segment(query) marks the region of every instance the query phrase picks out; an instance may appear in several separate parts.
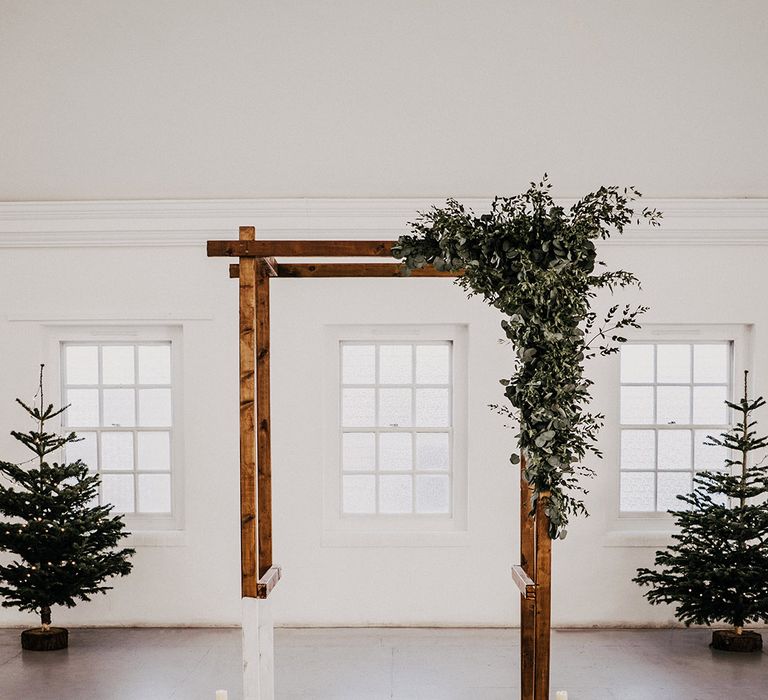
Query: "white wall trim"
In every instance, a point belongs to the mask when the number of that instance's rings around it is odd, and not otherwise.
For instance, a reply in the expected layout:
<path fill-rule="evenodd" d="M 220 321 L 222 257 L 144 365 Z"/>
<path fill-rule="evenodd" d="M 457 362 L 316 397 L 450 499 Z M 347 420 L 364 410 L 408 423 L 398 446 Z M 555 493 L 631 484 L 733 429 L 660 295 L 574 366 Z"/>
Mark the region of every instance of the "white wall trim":
<path fill-rule="evenodd" d="M 56 202 L 0 202 L 0 247 L 115 246 L 148 246 L 200 245 L 209 239 L 235 238 L 239 225 L 254 225 L 262 238 L 327 238 L 392 239 L 407 230 L 407 223 L 415 218 L 416 214 L 444 201 L 440 199 L 298 199 L 68 201 Z M 659 208 L 666 215 L 661 228 L 630 227 L 622 237 L 611 240 L 611 245 L 679 244 L 768 245 L 768 199 L 643 199 L 641 205 Z M 463 199 L 463 203 L 481 212 L 490 202 L 486 199 Z M 562 204 L 569 205 L 574 200 L 561 200 Z"/>

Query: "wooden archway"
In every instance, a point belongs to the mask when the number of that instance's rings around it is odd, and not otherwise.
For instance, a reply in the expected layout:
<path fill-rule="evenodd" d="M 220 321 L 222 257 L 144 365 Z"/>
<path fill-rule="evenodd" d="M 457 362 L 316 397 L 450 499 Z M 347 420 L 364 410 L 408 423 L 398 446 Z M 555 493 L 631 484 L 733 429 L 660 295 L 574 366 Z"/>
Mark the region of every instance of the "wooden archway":
<path fill-rule="evenodd" d="M 394 241 L 328 240 L 256 240 L 254 226 L 239 227 L 239 240 L 213 240 L 206 243 L 209 257 L 237 257 L 238 263 L 230 265 L 230 277 L 239 279 L 240 512 L 241 528 L 241 592 L 245 598 L 267 598 L 280 579 L 281 569 L 274 564 L 272 555 L 271 430 L 270 395 L 270 314 L 269 291 L 271 278 L 406 277 L 405 267 L 398 262 L 306 263 L 279 263 L 277 257 L 346 257 L 391 258 Z M 521 700 L 549 700 L 551 599 L 551 543 L 547 511 L 548 493 L 540 493 L 535 512 L 531 512 L 531 488 L 524 476 L 525 457 L 521 461 L 520 492 L 520 565 L 512 566 L 512 577 L 521 592 Z M 407 274 L 416 277 L 455 277 L 461 273 L 439 271 L 429 266 Z"/>

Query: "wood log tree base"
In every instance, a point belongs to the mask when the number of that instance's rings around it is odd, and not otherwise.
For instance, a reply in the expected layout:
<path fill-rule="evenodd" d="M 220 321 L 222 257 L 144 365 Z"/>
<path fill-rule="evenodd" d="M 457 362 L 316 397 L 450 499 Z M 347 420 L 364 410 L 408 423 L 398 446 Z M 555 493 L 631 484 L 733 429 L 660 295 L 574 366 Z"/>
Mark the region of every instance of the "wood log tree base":
<path fill-rule="evenodd" d="M 24 650 L 39 651 L 53 651 L 63 649 L 68 647 L 68 629 L 56 627 L 51 627 L 47 630 L 43 630 L 42 627 L 23 630 L 21 634 L 21 645 Z"/>
<path fill-rule="evenodd" d="M 719 630 L 713 631 L 711 648 L 722 651 L 737 652 L 756 652 L 761 651 L 763 646 L 761 634 L 753 631 L 744 631 L 739 635 L 733 630 Z"/>

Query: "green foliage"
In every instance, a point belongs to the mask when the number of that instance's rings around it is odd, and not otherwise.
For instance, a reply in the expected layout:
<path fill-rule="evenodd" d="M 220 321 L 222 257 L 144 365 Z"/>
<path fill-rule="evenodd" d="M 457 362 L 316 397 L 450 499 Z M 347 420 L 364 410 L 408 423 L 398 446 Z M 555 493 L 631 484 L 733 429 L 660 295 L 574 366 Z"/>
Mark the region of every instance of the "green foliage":
<path fill-rule="evenodd" d="M 451 198 L 443 208 L 433 208 L 412 224 L 412 234 L 401 236 L 392 252 L 410 270 L 433 264 L 437 270 L 464 270 L 457 282 L 471 295 L 478 295 L 505 315 L 501 325 L 515 352 L 511 376 L 501 380 L 509 405 L 495 407 L 519 423 L 518 441 L 527 463 L 525 475 L 532 486 L 534 502 L 542 492 L 550 492 L 548 508 L 552 537 L 565 537 L 569 515 L 586 514 L 579 477 L 593 474 L 583 461 L 589 451 L 601 456 L 595 446 L 602 416 L 588 412 L 591 381 L 584 377 L 584 362 L 593 356 L 614 353 L 623 339 L 621 329 L 634 326 L 645 307 L 613 306 L 605 318 L 599 318 L 590 305 L 598 290 L 638 284 L 636 278 L 626 271 L 599 271 L 595 241 L 623 231 L 630 222 L 644 220 L 656 225 L 661 214 L 646 207 L 637 213 L 632 204 L 641 194 L 632 188 L 603 187 L 587 195 L 567 210 L 554 203 L 546 176 L 519 196 L 494 198 L 490 212 L 478 216 Z M 510 460 L 517 463 L 517 453 Z"/>
<path fill-rule="evenodd" d="M 62 435 L 46 432 L 45 423 L 66 410 L 44 405 L 41 366 L 39 396 L 39 406 L 30 407 L 17 398 L 17 401 L 36 422 L 36 428 L 24 433 L 12 431 L 11 435 L 36 455 L 36 465 L 31 467 L 0 461 L 0 472 L 10 484 L 0 484 L 0 550 L 16 555 L 10 563 L 0 567 L 0 593 L 5 599 L 1 605 L 41 613 L 45 624 L 51 605 L 75 606 L 77 599 L 88 601 L 93 594 L 107 592 L 111 587 L 103 585 L 104 580 L 115 575 L 126 576 L 132 568 L 129 558 L 135 550 L 117 548 L 125 534 L 122 516 L 111 516 L 112 506 L 95 506 L 100 476 L 88 472 L 88 466 L 80 461 L 68 464 L 46 461 L 46 456 L 79 439 L 74 433 Z"/>
<path fill-rule="evenodd" d="M 673 536 L 675 543 L 655 554 L 655 569 L 640 568 L 634 582 L 651 588 L 644 595 L 653 604 L 678 604 L 674 615 L 687 625 L 725 621 L 738 629 L 751 622 L 768 622 L 768 468 L 764 461 L 749 465 L 749 453 L 768 447 L 768 436 L 757 436 L 751 413 L 766 404 L 764 398 L 749 401 L 745 371 L 744 395 L 739 403 L 726 402 L 729 407 L 740 414 L 740 421 L 729 431 L 717 437 L 709 436 L 707 444 L 728 448 L 738 459 L 727 458 L 723 470 L 701 472 L 695 476 L 693 493 L 677 496 L 687 507 L 670 512 L 681 530 Z"/>

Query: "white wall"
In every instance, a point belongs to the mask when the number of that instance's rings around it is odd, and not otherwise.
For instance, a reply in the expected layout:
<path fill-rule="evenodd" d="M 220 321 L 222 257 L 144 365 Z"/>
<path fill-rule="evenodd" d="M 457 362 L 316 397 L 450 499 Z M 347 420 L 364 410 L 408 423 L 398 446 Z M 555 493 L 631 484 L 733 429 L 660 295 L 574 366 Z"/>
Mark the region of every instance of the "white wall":
<path fill-rule="evenodd" d="M 275 556 L 285 575 L 272 596 L 277 624 L 391 624 L 500 625 L 517 623 L 518 595 L 509 576 L 509 566 L 517 561 L 517 481 L 507 455 L 514 447 L 513 434 L 486 405 L 502 396 L 497 380 L 509 372 L 507 349 L 499 343 L 498 316 L 477 300 L 468 300 L 447 280 L 276 280 L 273 284 L 273 361 Z M 12 399 L 33 392 L 46 322 L 101 318 L 183 324 L 186 530 L 182 547 L 139 547 L 132 576 L 118 581 L 110 596 L 56 615 L 59 621 L 71 624 L 236 624 L 240 614 L 238 569 L 236 283 L 227 277 L 225 259 L 206 259 L 203 245 L 88 247 L 52 246 L 5 248 L 0 259 L 0 456 L 19 457 L 7 432 L 23 418 Z M 469 332 L 469 543 L 458 547 L 349 548 L 321 546 L 321 498 L 323 381 L 322 330 L 326 323 L 465 323 Z M 755 384 L 765 392 L 768 311 L 760 301 L 768 292 L 762 265 L 766 249 L 755 234 L 741 245 L 724 244 L 739 237 L 726 230 L 713 244 L 645 243 L 637 237 L 603 247 L 608 262 L 634 270 L 643 281 L 643 292 L 633 298 L 651 306 L 648 323 L 754 323 Z M 600 442 L 606 454 L 588 500 L 593 517 L 573 523 L 567 540 L 554 546 L 554 619 L 556 624 L 657 624 L 671 621 L 671 611 L 649 607 L 629 579 L 637 566 L 650 563 L 654 547 L 615 547 L 607 534 L 616 503 L 617 411 L 617 366 L 613 359 L 594 364 L 596 407 L 609 417 Z M 22 624 L 30 617 L 2 609 L 0 624 Z M 736 217 L 726 227 L 740 224 Z"/>
<path fill-rule="evenodd" d="M 768 196 L 768 142 L 765 138 L 768 6 L 765 2 L 562 0 L 539 3 L 516 0 L 336 0 L 332 1 L 173 0 L 0 0 L 0 80 L 4 103 L 0 115 L 0 200 L 172 198 L 296 196 L 482 196 L 515 191 L 548 170 L 561 196 L 572 196 L 604 183 L 630 183 L 653 196 Z"/>

